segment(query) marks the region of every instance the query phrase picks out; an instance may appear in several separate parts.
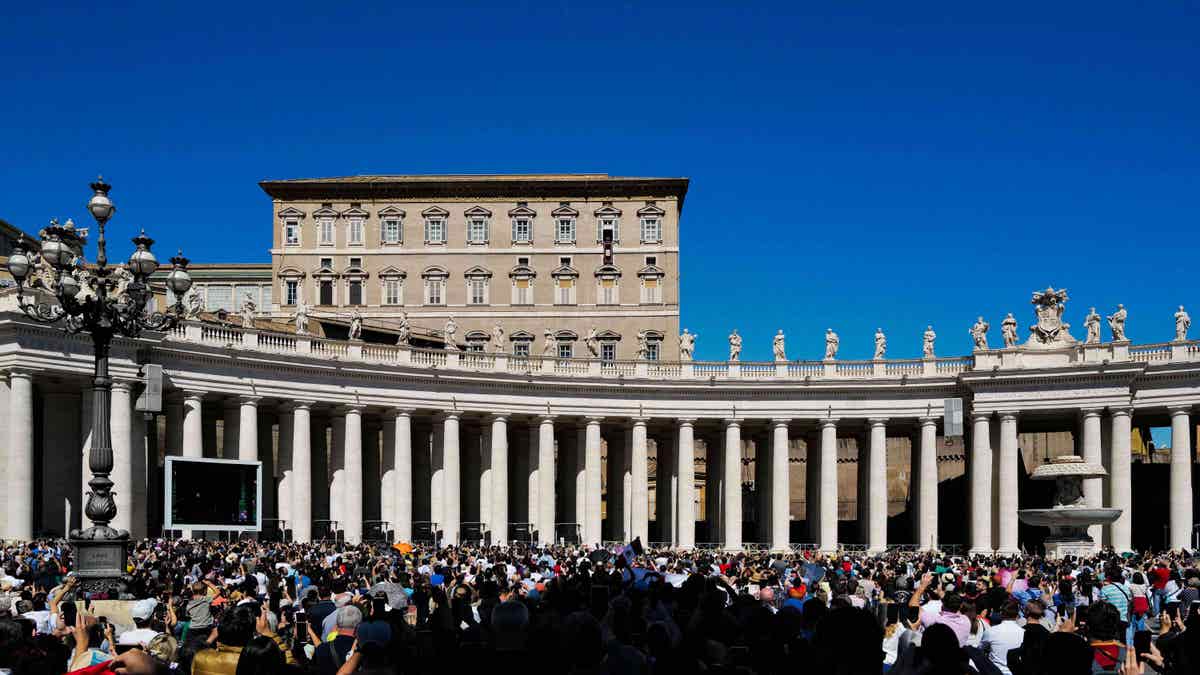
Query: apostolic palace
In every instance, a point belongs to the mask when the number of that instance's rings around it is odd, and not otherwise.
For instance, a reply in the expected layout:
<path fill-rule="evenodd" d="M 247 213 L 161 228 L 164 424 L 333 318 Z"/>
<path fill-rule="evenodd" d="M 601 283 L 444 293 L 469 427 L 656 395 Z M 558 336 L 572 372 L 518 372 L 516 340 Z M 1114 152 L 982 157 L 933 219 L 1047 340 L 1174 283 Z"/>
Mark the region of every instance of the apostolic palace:
<path fill-rule="evenodd" d="M 112 341 L 111 431 L 117 526 L 135 535 L 198 536 L 199 532 L 163 532 L 163 466 L 165 456 L 233 458 L 263 462 L 263 537 L 419 540 L 645 541 L 682 547 L 884 549 L 890 546 L 1012 552 L 1036 547 L 1046 532 L 1018 522 L 1017 509 L 1048 505 L 1051 493 L 1029 473 L 1054 457 L 1073 454 L 1104 468 L 1104 477 L 1085 479 L 1080 503 L 1122 509 L 1114 523 L 1093 527 L 1095 541 L 1119 549 L 1194 545 L 1195 408 L 1200 402 L 1200 342 L 1187 339 L 1191 320 L 1182 306 L 1174 317 L 1129 317 L 1116 298 L 1103 314 L 1072 306 L 1066 290 L 1048 288 L 1012 301 L 1012 313 L 952 328 L 971 332 L 975 349 L 967 355 L 938 355 L 933 327 L 925 331 L 923 354 L 893 359 L 882 330 L 875 335 L 875 359 L 854 362 L 838 358 L 839 335 L 829 330 L 822 361 L 789 360 L 785 334 L 703 336 L 729 346 L 726 362 L 693 360 L 697 337 L 679 326 L 679 259 L 687 179 L 581 175 L 371 176 L 263 181 L 273 234 L 269 265 L 193 264 L 194 286 L 178 299 L 157 273 L 156 302 L 186 307 L 187 319 L 167 330 Z M 0 538 L 21 539 L 86 527 L 87 456 L 92 436 L 92 347 L 87 337 L 30 320 L 12 283 L 0 292 L 0 500 Z M 139 405 L 149 364 L 163 368 L 161 411 Z M 773 345 L 772 362 L 741 361 L 742 341 Z M 1170 452 L 1154 449 L 1149 429 L 1170 427 Z M 1126 319 L 1140 341 L 1126 338 Z"/>

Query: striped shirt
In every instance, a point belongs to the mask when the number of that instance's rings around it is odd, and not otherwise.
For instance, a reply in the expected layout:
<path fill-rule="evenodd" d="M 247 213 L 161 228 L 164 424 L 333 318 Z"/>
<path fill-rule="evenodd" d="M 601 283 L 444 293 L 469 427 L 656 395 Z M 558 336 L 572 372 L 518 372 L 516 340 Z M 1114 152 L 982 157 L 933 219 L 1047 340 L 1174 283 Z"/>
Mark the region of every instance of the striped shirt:
<path fill-rule="evenodd" d="M 1107 583 L 1101 589 L 1101 598 L 1116 607 L 1120 615 L 1120 620 L 1124 622 L 1128 622 L 1128 613 L 1131 594 L 1129 588 L 1123 583 L 1119 584 L 1115 583 Z"/>

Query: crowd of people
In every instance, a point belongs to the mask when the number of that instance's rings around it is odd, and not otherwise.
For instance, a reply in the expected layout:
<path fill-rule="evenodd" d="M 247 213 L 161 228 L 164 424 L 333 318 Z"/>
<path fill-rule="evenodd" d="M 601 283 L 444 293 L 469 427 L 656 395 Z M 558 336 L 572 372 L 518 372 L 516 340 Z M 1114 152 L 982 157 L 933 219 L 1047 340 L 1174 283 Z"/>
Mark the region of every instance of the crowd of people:
<path fill-rule="evenodd" d="M 1200 673 L 1200 560 L 1185 552 L 1134 555 L 1103 552 L 1091 557 L 1050 560 L 1034 556 L 963 557 L 926 552 L 840 554 L 643 550 L 639 542 L 613 549 L 560 546 L 447 547 L 269 543 L 171 540 L 138 541 L 129 553 L 126 578 L 118 585 L 85 593 L 72 571 L 71 550 L 62 540 L 7 543 L 0 555 L 0 674 L 97 673 L 227 675 L 474 672 L 648 673 L 978 673 L 986 675 Z"/>

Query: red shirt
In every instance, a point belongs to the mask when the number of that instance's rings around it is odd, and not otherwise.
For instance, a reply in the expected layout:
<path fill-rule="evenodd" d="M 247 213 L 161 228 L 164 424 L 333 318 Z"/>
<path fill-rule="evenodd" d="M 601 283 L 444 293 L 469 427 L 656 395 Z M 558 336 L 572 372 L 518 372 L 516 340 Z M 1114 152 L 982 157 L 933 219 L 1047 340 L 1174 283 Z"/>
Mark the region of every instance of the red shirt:
<path fill-rule="evenodd" d="M 1169 579 L 1169 571 L 1164 567 L 1159 566 L 1150 570 L 1151 580 L 1151 586 L 1157 590 L 1162 590 Z"/>

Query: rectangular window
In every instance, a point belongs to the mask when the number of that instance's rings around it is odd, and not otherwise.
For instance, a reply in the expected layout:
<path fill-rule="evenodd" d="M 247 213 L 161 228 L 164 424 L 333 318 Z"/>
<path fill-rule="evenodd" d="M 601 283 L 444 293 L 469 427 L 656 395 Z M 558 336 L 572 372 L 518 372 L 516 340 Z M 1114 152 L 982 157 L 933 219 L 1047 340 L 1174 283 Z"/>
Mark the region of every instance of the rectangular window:
<path fill-rule="evenodd" d="M 426 243 L 433 244 L 443 244 L 446 242 L 445 235 L 445 220 L 441 218 L 427 218 L 425 228 L 425 237 Z"/>
<path fill-rule="evenodd" d="M 514 279 L 513 284 L 513 293 L 512 304 L 517 305 L 532 305 L 532 292 L 530 279 Z"/>
<path fill-rule="evenodd" d="M 354 268 L 362 268 L 362 257 L 349 257 L 349 267 Z"/>
<path fill-rule="evenodd" d="M 348 244 L 353 245 L 362 245 L 364 240 L 364 224 L 362 218 L 352 218 L 349 222 Z"/>
<path fill-rule="evenodd" d="M 300 228 L 298 222 L 295 220 L 289 220 L 285 222 L 284 231 L 284 243 L 288 246 L 299 246 L 301 242 L 300 239 Z"/>
<path fill-rule="evenodd" d="M 611 305 L 618 304 L 617 283 L 615 279 L 601 279 L 599 285 L 598 304 Z"/>
<path fill-rule="evenodd" d="M 330 280 L 321 280 L 319 288 L 319 305 L 330 306 L 334 304 L 333 295 L 333 282 Z"/>
<path fill-rule="evenodd" d="M 293 280 L 286 280 L 284 287 L 284 296 L 286 305 L 296 305 L 299 297 L 299 285 L 297 281 Z"/>
<path fill-rule="evenodd" d="M 658 361 L 660 352 L 660 343 L 657 341 L 651 341 L 647 343 L 647 348 L 646 359 L 650 361 Z"/>
<path fill-rule="evenodd" d="M 518 257 L 517 262 L 518 265 L 523 265 L 528 266 L 529 264 L 530 258 L 526 257 Z"/>
<path fill-rule="evenodd" d="M 207 289 L 206 308 L 207 311 L 214 312 L 223 309 L 230 311 L 234 310 L 233 303 L 233 289 L 231 286 L 215 285 L 209 285 Z"/>
<path fill-rule="evenodd" d="M 330 217 L 320 218 L 318 225 L 319 233 L 319 243 L 322 245 L 334 245 L 334 219 Z"/>
<path fill-rule="evenodd" d="M 235 309 L 240 309 L 245 302 L 248 295 L 258 308 L 262 309 L 261 300 L 259 296 L 259 286 L 255 285 L 239 285 L 235 287 L 234 298 L 234 303 Z"/>
<path fill-rule="evenodd" d="M 426 280 L 426 304 L 433 305 L 441 305 L 444 301 L 444 280 L 440 278 L 431 278 Z"/>
<path fill-rule="evenodd" d="M 467 347 L 467 352 L 481 353 L 485 351 L 485 346 L 483 342 L 478 340 L 468 342 Z"/>
<path fill-rule="evenodd" d="M 598 223 L 597 240 L 599 242 L 605 241 L 605 233 L 610 232 L 610 241 L 617 242 L 619 239 L 619 221 L 615 218 L 601 218 Z"/>
<path fill-rule="evenodd" d="M 573 355 L 573 343 L 564 341 L 558 343 L 558 358 L 571 358 Z"/>
<path fill-rule="evenodd" d="M 645 265 L 650 266 L 657 266 L 657 256 L 645 256 Z"/>
<path fill-rule="evenodd" d="M 468 222 L 468 241 L 471 243 L 487 243 L 488 239 L 488 222 L 486 218 L 471 218 Z"/>
<path fill-rule="evenodd" d="M 273 301 L 273 286 L 268 284 L 261 287 L 261 303 L 260 308 L 265 309 L 270 308 Z"/>
<path fill-rule="evenodd" d="M 513 243 L 528 243 L 532 242 L 532 226 L 530 218 L 514 218 L 512 222 L 512 239 Z"/>
<path fill-rule="evenodd" d="M 482 278 L 477 278 L 468 280 L 469 299 L 469 303 L 475 305 L 480 305 L 487 304 L 487 280 Z"/>
<path fill-rule="evenodd" d="M 530 354 L 530 342 L 522 340 L 513 343 L 513 355 L 520 357 L 528 357 Z"/>
<path fill-rule="evenodd" d="M 562 305 L 567 305 L 574 304 L 574 280 L 570 278 L 561 278 L 557 280 L 557 288 L 556 303 Z"/>
<path fill-rule="evenodd" d="M 570 267 L 572 262 L 572 258 L 568 256 L 564 256 L 559 258 L 559 262 L 560 266 L 565 267 Z"/>
<path fill-rule="evenodd" d="M 644 218 L 641 220 L 642 238 L 642 242 L 651 243 L 656 243 L 661 241 L 662 236 L 660 221 L 658 218 Z"/>
<path fill-rule="evenodd" d="M 363 304 L 363 286 L 361 281 L 355 280 L 349 281 L 349 305 L 358 306 Z"/>
<path fill-rule="evenodd" d="M 401 221 L 396 218 L 390 218 L 384 220 L 382 224 L 382 238 L 384 243 L 395 244 L 401 242 Z"/>
<path fill-rule="evenodd" d="M 650 277 L 642 279 L 642 293 L 641 302 L 644 304 L 661 304 L 662 301 L 660 280 L 655 277 Z"/>
<path fill-rule="evenodd" d="M 601 347 L 600 356 L 602 361 L 614 361 L 616 358 L 616 344 L 610 341 L 601 343 Z"/>
<path fill-rule="evenodd" d="M 556 229 L 556 242 L 561 243 L 574 243 L 576 238 L 575 231 L 575 220 L 572 218 L 561 218 L 557 220 Z"/>
<path fill-rule="evenodd" d="M 322 269 L 327 269 L 332 270 L 333 266 L 333 258 L 329 257 L 323 257 L 319 259 L 319 267 Z"/>
<path fill-rule="evenodd" d="M 384 282 L 384 304 L 391 305 L 398 305 L 402 304 L 401 299 L 401 294 L 402 288 L 400 279 L 386 279 Z"/>

